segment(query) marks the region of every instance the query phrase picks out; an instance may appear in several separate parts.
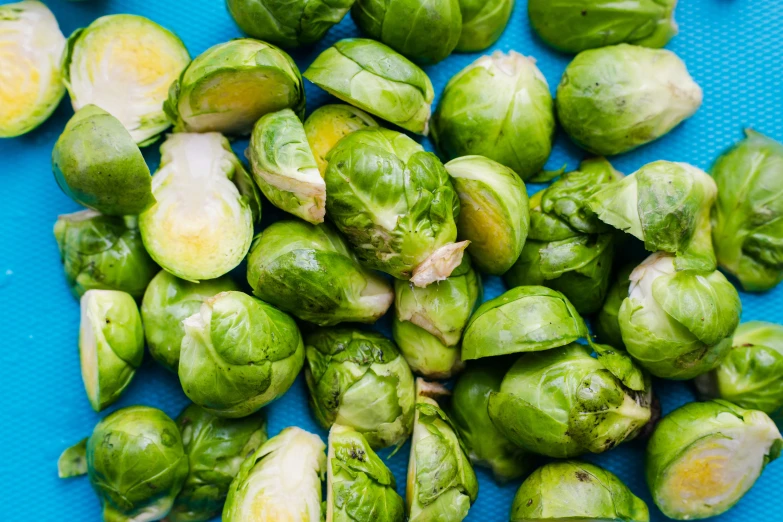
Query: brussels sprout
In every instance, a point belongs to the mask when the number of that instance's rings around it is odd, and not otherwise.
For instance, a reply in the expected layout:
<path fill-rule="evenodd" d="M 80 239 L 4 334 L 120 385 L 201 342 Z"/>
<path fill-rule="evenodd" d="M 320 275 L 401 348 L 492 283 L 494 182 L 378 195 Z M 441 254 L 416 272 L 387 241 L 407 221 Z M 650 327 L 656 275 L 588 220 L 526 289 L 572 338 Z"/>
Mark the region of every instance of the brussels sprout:
<path fill-rule="evenodd" d="M 480 362 L 469 366 L 455 383 L 449 414 L 473 464 L 492 469 L 495 480 L 501 483 L 523 477 L 532 467 L 535 457 L 508 440 L 493 424 L 488 413 L 488 405 L 490 393 L 499 391 L 506 368 L 499 365 Z"/>
<path fill-rule="evenodd" d="M 395 445 L 400 447 L 411 434 L 415 399 L 413 377 L 407 364 L 393 343 L 378 333 L 361 331 L 353 329 L 323 329 L 307 337 L 306 344 L 307 365 L 304 372 L 310 395 L 310 405 L 318 423 L 327 429 L 335 423 L 355 429 L 362 434 L 374 449 Z"/>
<path fill-rule="evenodd" d="M 633 0 L 620 3 L 612 0 L 528 0 L 528 13 L 531 25 L 542 39 L 551 46 L 563 52 L 578 53 L 585 50 L 625 43 L 654 48 L 661 48 L 678 33 L 678 27 L 674 19 L 674 10 L 678 0 Z"/>
<path fill-rule="evenodd" d="M 185 452 L 189 461 L 189 472 L 182 490 L 176 498 L 172 509 L 167 518 L 170 522 L 206 522 L 221 513 L 231 482 L 237 474 L 246 456 L 252 454 L 267 440 L 265 416 L 260 412 L 241 419 L 226 419 L 214 416 L 197 405 L 192 404 L 185 408 L 176 420 L 181 434 Z"/>
<path fill-rule="evenodd" d="M 717 189 L 714 180 L 703 171 L 689 164 L 664 161 L 656 161 L 647 165 L 616 183 L 605 186 L 587 199 L 587 205 L 600 220 L 643 241 L 647 250 L 654 252 L 660 251 L 677 254 L 676 265 L 678 270 L 686 269 L 715 270 L 716 263 L 711 240 L 710 209 L 715 201 Z"/>
<path fill-rule="evenodd" d="M 746 291 L 766 291 L 783 281 L 783 198 L 781 192 L 783 185 L 783 145 L 752 130 L 746 130 L 747 137 L 718 159 L 712 170 L 718 189 L 717 203 L 712 210 L 713 238 L 717 259 L 722 268 L 737 277 Z"/>
<path fill-rule="evenodd" d="M 762 412 L 744 409 L 722 400 L 699 403 L 689 403 L 669 414 L 658 424 L 647 446 L 646 477 L 654 502 L 667 517 L 680 520 L 700 519 L 719 515 L 733 506 L 753 485 L 767 464 L 778 457 L 783 447 L 783 438 L 772 420 Z"/>
<path fill-rule="evenodd" d="M 293 1 L 283 0 L 227 0 L 228 11 L 241 30 L 253 37 L 282 47 L 291 48 L 310 45 L 322 39 L 330 28 L 341 21 L 350 9 L 355 0 L 297 0 Z"/>
<path fill-rule="evenodd" d="M 613 346 L 620 347 L 624 346 L 619 324 L 619 311 L 623 301 L 628 297 L 630 284 L 630 275 L 635 267 L 631 264 L 627 264 L 620 269 L 614 282 L 610 288 L 602 307 L 599 312 L 597 318 L 593 325 L 596 336 L 599 341 Z"/>
<path fill-rule="evenodd" d="M 280 221 L 271 225 L 256 237 L 247 260 L 247 279 L 256 296 L 299 318 L 324 326 L 328 326 L 349 321 L 354 322 L 373 323 L 385 313 L 391 305 L 394 297 L 391 285 L 379 275 L 361 266 L 343 238 L 328 224 L 312 225 L 298 221 Z"/>
<path fill-rule="evenodd" d="M 191 281 L 212 279 L 222 276 L 238 265 L 247 253 L 252 242 L 254 221 L 260 217 L 260 197 L 251 178 L 233 152 L 227 139 L 218 133 L 201 134 L 170 134 L 162 145 L 160 167 L 151 181 L 156 203 L 139 216 L 139 225 L 144 244 L 152 258 L 162 267 L 176 276 Z"/>
<path fill-rule="evenodd" d="M 213 131 L 233 135 L 245 135 L 250 133 L 256 121 L 265 114 L 289 108 L 302 118 L 305 110 L 305 95 L 303 83 L 299 70 L 290 56 L 280 49 L 270 44 L 248 38 L 241 38 L 213 46 L 194 59 L 171 86 L 163 108 L 174 125 L 176 131 L 203 133 Z"/>
<path fill-rule="evenodd" d="M 515 0 L 458 0 L 462 16 L 462 32 L 455 50 L 462 52 L 476 52 L 484 50 L 496 42 L 506 28 L 515 4 Z"/>
<path fill-rule="evenodd" d="M 377 122 L 369 115 L 363 111 L 350 105 L 338 104 L 325 105 L 317 109 L 308 116 L 304 123 L 304 128 L 310 147 L 314 154 L 321 176 L 325 175 L 327 164 L 326 157 L 340 139 L 353 132 L 361 129 L 378 126 Z"/>
<path fill-rule="evenodd" d="M 426 382 L 419 377 L 416 381 L 416 404 L 412 443 L 408 466 L 406 498 L 409 522 L 418 522 L 444 520 L 459 522 L 467 516 L 471 505 L 476 500 L 479 486 L 465 449 L 452 422 L 434 399 L 448 394 L 447 390 L 439 384 Z"/>
<path fill-rule="evenodd" d="M 330 429 L 327 465 L 327 493 L 325 522 L 403 522 L 405 518 L 404 500 L 397 494 L 394 476 L 360 433 L 351 428 L 336 424 Z"/>
<path fill-rule="evenodd" d="M 637 497 L 612 473 L 592 464 L 576 461 L 551 462 L 538 469 L 526 479 L 516 493 L 511 509 L 510 522 L 577 521 L 600 521 L 649 522 L 649 512 L 645 503 Z"/>
<path fill-rule="evenodd" d="M 90 209 L 78 212 L 59 216 L 54 228 L 54 234 L 63 263 L 67 283 L 76 297 L 80 297 L 88 290 L 94 289 L 123 291 L 136 298 L 140 298 L 158 268 L 143 246 L 135 217 L 118 217 L 104 216 Z"/>
<path fill-rule="evenodd" d="M 460 264 L 467 242 L 455 243 L 457 232 L 455 220 L 459 212 L 459 201 L 446 170 L 435 155 L 424 151 L 420 145 L 404 134 L 385 129 L 367 129 L 354 132 L 341 140 L 328 156 L 329 163 L 325 178 L 327 189 L 327 207 L 330 217 L 352 245 L 362 263 L 423 287 L 435 281 L 445 279 Z"/>
<path fill-rule="evenodd" d="M 183 322 L 185 335 L 182 341 L 178 373 L 184 392 L 192 401 L 211 413 L 222 417 L 235 418 L 249 415 L 284 394 L 293 383 L 304 362 L 304 345 L 296 324 L 290 316 L 263 302 L 241 292 L 230 291 L 221 293 L 202 302 L 200 311 Z"/>
<path fill-rule="evenodd" d="M 566 132 L 577 145 L 597 155 L 611 155 L 623 153 L 660 138 L 697 111 L 702 102 L 702 90 L 692 79 L 681 59 L 671 51 L 622 44 L 581 52 L 566 68 L 556 93 L 558 120 Z"/>
<path fill-rule="evenodd" d="M 619 323 L 623 341 L 628 351 L 637 361 L 654 375 L 663 378 L 684 380 L 693 378 L 716 368 L 731 350 L 732 336 L 739 322 L 742 306 L 736 290 L 719 271 L 676 270 L 675 258 L 669 254 L 657 253 L 650 256 L 631 272 L 629 294 L 619 309 Z"/>
<path fill-rule="evenodd" d="M 89 402 L 95 411 L 99 412 L 117 401 L 134 376 L 137 368 L 141 365 L 144 352 L 144 341 L 143 328 L 137 305 L 132 296 L 124 292 L 111 290 L 89 290 L 81 297 L 81 321 L 79 335 L 79 347 L 82 377 Z"/>
<path fill-rule="evenodd" d="M 539 454 L 559 458 L 573 457 L 587 452 L 602 453 L 635 436 L 651 418 L 652 393 L 649 377 L 643 375 L 627 354 L 613 352 L 614 361 L 592 356 L 593 347 L 572 343 L 562 347 L 538 353 L 530 353 L 519 358 L 505 376 L 498 392 L 491 392 L 488 404 L 489 416 L 499 431 L 520 447 Z M 625 375 L 615 359 L 620 359 L 630 371 Z"/>
<path fill-rule="evenodd" d="M 462 29 L 462 16 L 458 0 L 356 0 L 351 12 L 352 17 L 358 27 L 373 39 L 380 41 L 414 61 L 427 64 L 435 64 L 447 58 L 458 44 Z"/>
<path fill-rule="evenodd" d="M 318 436 L 295 427 L 289 427 L 270 439 L 244 461 L 236 477 L 231 484 L 222 515 L 223 522 L 272 522 L 288 520 L 300 522 L 322 522 L 322 500 L 321 481 L 326 470 L 325 445 Z"/>
<path fill-rule="evenodd" d="M 448 159 L 468 155 L 483 155 L 512 169 L 524 180 L 539 172 L 549 157 L 553 143 L 555 124 L 552 99 L 546 79 L 535 65 L 535 60 L 512 51 L 507 54 L 497 51 L 490 56 L 483 56 L 454 76 L 446 85 L 432 123 L 432 135 L 439 149 Z"/>
<path fill-rule="evenodd" d="M 85 28 L 76 30 L 69 38 L 63 60 L 64 83 L 68 90 L 75 111 L 92 104 L 113 115 L 127 130 L 135 142 L 141 146 L 150 144 L 171 125 L 162 107 L 170 86 L 190 62 L 190 55 L 181 40 L 171 32 L 148 19 L 137 15 L 119 14 L 100 17 Z"/>
<path fill-rule="evenodd" d="M 486 274 L 501 275 L 509 269 L 519 256 L 527 238 L 529 225 L 528 199 L 525 185 L 511 169 L 482 156 L 465 156 L 448 162 L 445 167 L 451 178 L 460 201 L 460 212 L 457 223 L 459 238 L 470 241 L 468 249 L 478 269 Z"/>
<path fill-rule="evenodd" d="M 194 283 L 182 280 L 162 269 L 150 282 L 142 300 L 141 311 L 145 336 L 150 353 L 155 360 L 174 373 L 178 371 L 181 344 L 185 333 L 182 321 L 199 312 L 202 302 L 221 292 L 238 290 L 236 284 L 227 276 L 198 283 Z"/>
<path fill-rule="evenodd" d="M 0 46 L 3 50 L 3 83 L 0 87 L 0 106 L 4 107 L 0 115 L 0 139 L 22 135 L 36 128 L 48 118 L 58 105 L 65 92 L 61 79 L 62 74 L 60 60 L 66 41 L 53 14 L 42 2 L 29 0 L 0 6 Z"/>
<path fill-rule="evenodd" d="M 305 78 L 340 99 L 414 133 L 427 135 L 434 93 L 431 81 L 423 70 L 382 43 L 367 39 L 351 38 L 339 41 L 318 56 L 304 74 Z"/>

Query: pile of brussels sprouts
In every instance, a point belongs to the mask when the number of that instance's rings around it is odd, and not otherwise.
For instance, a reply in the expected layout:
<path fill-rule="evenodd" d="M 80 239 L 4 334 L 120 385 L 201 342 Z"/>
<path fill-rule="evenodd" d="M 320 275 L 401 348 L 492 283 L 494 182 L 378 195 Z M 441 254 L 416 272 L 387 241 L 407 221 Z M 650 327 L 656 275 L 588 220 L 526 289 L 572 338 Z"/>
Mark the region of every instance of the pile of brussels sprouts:
<path fill-rule="evenodd" d="M 142 364 L 144 350 L 177 377 L 191 402 L 174 421 L 155 407 L 135 406 L 116 410 L 98 423 L 89 437 L 62 453 L 59 476 L 88 475 L 108 521 L 205 521 L 222 512 L 223 521 L 461 521 L 480 492 L 473 466 L 488 467 L 499 482 L 524 478 L 508 515 L 513 522 L 555 520 L 649 521 L 648 507 L 612 473 L 576 458 L 647 437 L 646 477 L 655 503 L 670 519 L 699 519 L 731 509 L 783 447 L 783 439 L 772 417 L 783 412 L 783 325 L 740 321 L 742 303 L 728 275 L 749 292 L 767 291 L 783 281 L 783 145 L 754 131 L 718 159 L 709 175 L 695 166 L 671 161 L 654 161 L 624 177 L 606 158 L 652 142 L 697 112 L 703 94 L 675 53 L 661 49 L 676 32 L 673 0 L 529 0 L 529 23 L 548 45 L 574 56 L 553 96 L 534 59 L 512 51 L 481 56 L 449 81 L 433 114 L 434 88 L 421 64 L 439 63 L 453 52 L 483 51 L 500 38 L 514 6 L 514 0 L 228 0 L 228 10 L 248 37 L 217 44 L 193 59 L 176 35 L 140 15 L 106 15 L 65 39 L 48 9 L 36 0 L 0 6 L 0 43 L 16 52 L 10 71 L 28 91 L 0 94 L 8 109 L 0 114 L 0 137 L 28 133 L 50 115 L 67 89 L 75 112 L 51 152 L 55 179 L 64 192 L 87 210 L 58 217 L 54 230 L 68 285 L 80 302 L 79 354 L 87 399 L 97 413 L 118 401 Z M 268 439 L 263 407 L 283 395 L 303 370 L 313 417 L 329 433 L 327 445 L 318 436 L 293 426 Z M 366 38 L 342 39 L 321 53 L 303 74 L 285 51 L 319 41 L 349 11 Z M 663 379 L 693 380 L 701 399 L 659 418 L 655 389 Z M 557 123 L 589 156 L 574 171 L 545 172 Z M 404 501 L 389 469 L 374 451 L 410 441 L 411 445 Z M 305 114 L 304 77 L 342 101 Z M 618 267 L 615 259 L 636 237 L 651 254 L 646 259 Z M 502 276 L 509 291 L 482 304 L 482 276 Z M 157 171 L 151 176 L 140 148 L 158 141 L 168 129 Z M 258 232 L 263 205 L 269 203 L 290 215 Z M 392 339 L 354 323 L 372 324 L 389 312 Z M 248 136 L 247 165 L 233 152 L 229 138 Z M 408 134 L 431 135 L 441 156 L 428 152 Z M 529 198 L 525 181 L 552 181 Z M 247 285 L 231 276 L 244 259 Z"/>

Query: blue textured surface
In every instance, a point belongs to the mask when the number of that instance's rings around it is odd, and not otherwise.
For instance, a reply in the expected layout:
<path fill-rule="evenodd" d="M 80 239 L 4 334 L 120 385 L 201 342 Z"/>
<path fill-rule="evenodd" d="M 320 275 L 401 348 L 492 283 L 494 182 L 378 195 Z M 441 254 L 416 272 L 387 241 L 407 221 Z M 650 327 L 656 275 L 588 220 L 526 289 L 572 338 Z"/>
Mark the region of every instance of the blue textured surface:
<path fill-rule="evenodd" d="M 59 191 L 50 171 L 50 153 L 55 140 L 73 111 L 65 99 L 52 118 L 32 133 L 13 140 L 0 140 L 0 180 L 4 202 L 0 206 L 0 297 L 5 348 L 0 351 L 0 481 L 0 521 L 100 521 L 99 505 L 86 479 L 58 480 L 55 463 L 62 449 L 90 433 L 99 416 L 90 409 L 82 386 L 76 345 L 79 314 L 78 305 L 66 287 L 51 230 L 57 215 L 78 210 L 78 206 Z M 612 160 L 616 167 L 629 174 L 645 163 L 660 159 L 687 161 L 707 170 L 720 152 L 739 138 L 747 125 L 783 142 L 783 0 L 683 0 L 676 13 L 681 33 L 668 47 L 680 55 L 705 93 L 704 105 L 693 118 L 656 143 Z M 240 36 L 221 0 L 95 0 L 79 3 L 54 0 L 48 2 L 66 35 L 105 13 L 134 13 L 144 15 L 178 33 L 194 56 L 214 44 Z M 134 382 L 114 409 L 135 404 L 155 405 L 174 417 L 187 402 L 176 379 L 147 357 Z M 546 48 L 527 25 L 525 0 L 519 0 L 510 24 L 496 48 L 534 56 L 553 90 L 570 58 Z M 731 511 L 715 521 L 783 521 L 779 492 L 783 487 L 783 463 L 775 462 L 767 469 L 752 491 Z M 652 505 L 643 478 L 643 443 L 634 441 L 593 460 L 618 474 L 651 508 L 653 521 L 666 520 Z M 271 435 L 292 424 L 320 433 L 307 409 L 305 386 L 301 377 L 283 399 L 267 408 Z M 507 520 L 509 507 L 518 483 L 497 487 L 485 472 L 479 469 L 480 495 L 467 520 L 482 522 Z M 744 320 L 783 321 L 783 291 L 782 287 L 764 295 L 742 295 Z M 449 78 L 479 55 L 462 54 L 428 69 L 438 95 Z M 350 17 L 333 29 L 313 51 L 294 54 L 303 71 L 319 51 L 340 38 L 358 34 Z M 686 385 L 658 381 L 656 390 L 666 412 L 693 398 Z M 583 154 L 560 135 L 548 167 L 576 166 Z M 389 462 L 403 494 L 408 445 Z M 307 84 L 309 111 L 327 101 L 328 95 Z M 486 281 L 488 299 L 503 291 L 497 278 Z M 157 145 L 144 150 L 151 169 L 158 165 Z M 267 203 L 265 225 L 276 215 Z M 243 152 L 246 142 L 236 142 L 236 151 Z"/>

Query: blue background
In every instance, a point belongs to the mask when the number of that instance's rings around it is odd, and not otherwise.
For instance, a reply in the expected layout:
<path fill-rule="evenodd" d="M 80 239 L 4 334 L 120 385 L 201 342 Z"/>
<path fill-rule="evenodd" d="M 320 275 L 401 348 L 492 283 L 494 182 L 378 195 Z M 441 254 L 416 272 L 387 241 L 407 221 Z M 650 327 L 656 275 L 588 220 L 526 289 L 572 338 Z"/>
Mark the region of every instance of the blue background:
<path fill-rule="evenodd" d="M 0 521 L 100 520 L 100 507 L 86 479 L 58 480 L 55 465 L 61 450 L 90 433 L 99 416 L 91 410 L 82 387 L 77 348 L 79 306 L 67 289 L 51 229 L 58 215 L 80 209 L 58 189 L 50 170 L 51 148 L 73 110 L 65 98 L 53 116 L 38 129 L 20 138 L 0 140 L 0 311 L 5 347 L 0 353 Z M 704 88 L 704 104 L 695 116 L 662 139 L 637 151 L 611 159 L 618 169 L 629 174 L 647 162 L 660 159 L 685 161 L 707 170 L 720 152 L 742 137 L 742 129 L 749 126 L 783 142 L 783 3 L 779 0 L 683 0 L 676 10 L 681 33 L 667 46 L 683 58 L 696 81 Z M 54 12 L 65 35 L 107 13 L 132 13 L 144 15 L 178 33 L 194 56 L 213 45 L 241 35 L 220 0 L 94 0 L 80 3 L 52 0 L 47 3 Z M 187 402 L 176 379 L 148 357 L 124 397 L 110 410 L 134 404 L 154 405 L 175 417 Z M 550 50 L 533 34 L 527 22 L 525 0 L 519 0 L 505 35 L 492 49 L 513 50 L 535 57 L 553 92 L 570 57 Z M 723 521 L 782 521 L 781 494 L 783 487 L 783 462 L 774 462 L 751 491 L 732 511 L 714 520 Z M 651 508 L 653 520 L 666 520 L 652 505 L 643 477 L 643 443 L 637 440 L 599 457 L 587 457 L 617 473 Z M 270 436 L 293 424 L 324 435 L 307 411 L 305 386 L 301 377 L 282 399 L 268 407 Z M 498 487 L 484 470 L 478 470 L 481 492 L 467 520 L 484 522 L 507 520 L 509 506 L 519 483 Z M 743 318 L 783 322 L 783 287 L 763 295 L 742 294 Z M 438 97 L 449 78 L 479 55 L 458 54 L 428 69 Z M 327 46 L 341 38 L 358 34 L 349 16 L 314 49 L 294 55 L 302 71 Z M 657 388 L 665 413 L 694 397 L 687 385 L 657 381 Z M 575 167 L 584 154 L 559 134 L 548 168 Z M 408 445 L 388 463 L 398 479 L 398 490 L 404 495 Z M 308 112 L 327 101 L 327 95 L 308 83 Z M 491 299 L 503 291 L 498 278 L 486 279 L 486 297 Z M 144 150 L 153 171 L 159 159 L 156 144 Z M 277 215 L 268 203 L 264 209 L 266 225 Z M 234 148 L 242 154 L 247 142 L 237 141 Z M 379 325 L 388 332 L 388 322 Z"/>

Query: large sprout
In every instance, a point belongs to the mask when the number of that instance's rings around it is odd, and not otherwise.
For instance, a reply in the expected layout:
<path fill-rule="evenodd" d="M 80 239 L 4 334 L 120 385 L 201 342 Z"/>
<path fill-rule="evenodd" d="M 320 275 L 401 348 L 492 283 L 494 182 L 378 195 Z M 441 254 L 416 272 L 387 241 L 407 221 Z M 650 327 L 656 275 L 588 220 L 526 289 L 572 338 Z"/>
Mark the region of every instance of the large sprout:
<path fill-rule="evenodd" d="M 700 403 L 689 403 L 666 416 L 657 426 L 647 446 L 646 473 L 648 485 L 655 503 L 667 517 L 680 520 L 700 519 L 719 515 L 732 507 L 753 485 L 767 464 L 778 457 L 783 447 L 783 438 L 772 420 L 762 412 L 744 409 L 725 401 L 718 400 Z"/>
<path fill-rule="evenodd" d="M 0 106 L 4 107 L 0 115 L 0 138 L 16 137 L 33 130 L 48 118 L 58 105 L 65 92 L 62 82 L 61 57 L 66 41 L 53 14 L 42 2 L 30 0 L 0 5 L 0 46 L 3 50 L 3 81 L 0 87 Z"/>
<path fill-rule="evenodd" d="M 324 326 L 347 322 L 373 323 L 385 313 L 391 305 L 394 295 L 390 284 L 378 274 L 361 266 L 345 241 L 329 224 L 312 225 L 298 221 L 278 221 L 267 228 L 255 239 L 247 261 L 247 279 L 256 296 L 302 319 Z"/>
<path fill-rule="evenodd" d="M 593 325 L 598 341 L 612 346 L 619 347 L 624 346 L 619 323 L 619 312 L 623 302 L 629 296 L 630 279 L 630 275 L 635 267 L 633 264 L 625 264 L 618 272 L 614 281 L 610 287 L 604 302 Z"/>
<path fill-rule="evenodd" d="M 549 157 L 554 137 L 555 123 L 552 98 L 546 80 L 535 64 L 535 60 L 512 51 L 507 54 L 497 51 L 490 56 L 483 56 L 454 76 L 446 86 L 433 119 L 432 134 L 439 149 L 449 159 L 467 155 L 482 155 L 513 169 L 522 179 L 527 179 L 539 172 Z"/>
<path fill-rule="evenodd" d="M 186 48 L 176 35 L 148 19 L 137 15 L 120 14 L 100 17 L 86 28 L 77 30 L 69 37 L 66 52 L 63 58 L 64 78 L 75 112 L 92 103 L 117 118 L 128 131 L 135 142 L 142 146 L 152 143 L 171 124 L 163 110 L 169 87 L 189 63 L 190 57 Z"/>
<path fill-rule="evenodd" d="M 462 31 L 455 50 L 462 52 L 476 52 L 484 50 L 496 42 L 506 28 L 515 4 L 515 0 L 459 0 L 460 9 L 462 14 Z"/>
<path fill-rule="evenodd" d="M 348 329 L 323 329 L 306 338 L 306 351 L 307 363 L 305 375 L 310 395 L 310 405 L 318 423 L 325 428 L 338 424 L 355 429 L 362 434 L 373 448 L 402 445 L 411 434 L 414 411 L 414 381 L 409 367 L 392 342 L 377 333 Z"/>
<path fill-rule="evenodd" d="M 763 291 L 771 289 L 783 280 L 783 185 L 783 144 L 754 131 L 746 130 L 747 137 L 719 158 L 711 171 L 718 188 L 718 197 L 712 213 L 713 237 L 717 259 L 722 268 L 737 277 L 744 289 L 751 291 Z"/>
<path fill-rule="evenodd" d="M 582 52 L 566 68 L 556 93 L 558 121 L 576 144 L 597 155 L 611 155 L 623 153 L 660 138 L 697 111 L 702 101 L 702 90 L 691 77 L 681 59 L 671 51 L 621 44 Z"/>
<path fill-rule="evenodd" d="M 332 104 L 320 107 L 310 114 L 304 122 L 304 129 L 311 149 L 314 154 L 321 176 L 325 175 L 327 164 L 326 157 L 340 139 L 357 130 L 372 127 L 378 127 L 377 123 L 370 115 L 359 109 L 350 105 L 342 104 Z"/>
<path fill-rule="evenodd" d="M 215 415 L 232 418 L 247 416 L 284 394 L 292 385 L 304 362 L 304 345 L 296 323 L 290 316 L 263 302 L 241 292 L 231 291 L 221 293 L 203 302 L 199 312 L 184 321 L 185 336 L 182 341 L 178 374 L 185 394 L 194 402 Z"/>

